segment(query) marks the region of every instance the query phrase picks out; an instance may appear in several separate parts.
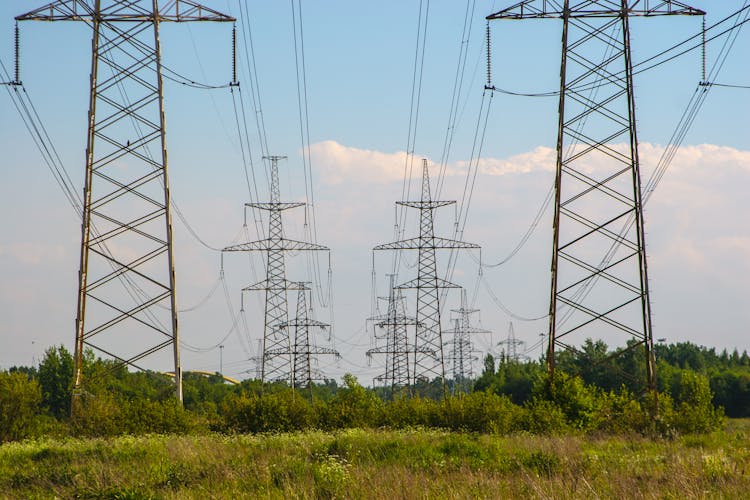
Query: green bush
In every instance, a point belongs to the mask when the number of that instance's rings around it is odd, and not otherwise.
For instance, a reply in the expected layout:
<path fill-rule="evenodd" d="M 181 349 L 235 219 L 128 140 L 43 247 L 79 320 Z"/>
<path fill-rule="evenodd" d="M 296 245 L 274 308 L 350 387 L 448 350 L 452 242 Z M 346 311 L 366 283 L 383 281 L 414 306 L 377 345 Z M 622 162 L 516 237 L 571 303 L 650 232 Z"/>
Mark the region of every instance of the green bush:
<path fill-rule="evenodd" d="M 71 425 L 71 429 L 74 435 L 92 437 L 103 437 L 124 434 L 121 410 L 119 406 L 112 395 L 104 392 L 98 394 L 84 393 L 77 395 L 73 403 Z"/>
<path fill-rule="evenodd" d="M 525 404 L 524 409 L 519 422 L 520 428 L 533 434 L 558 434 L 566 431 L 570 428 L 564 412 L 552 401 L 538 396 Z"/>
<path fill-rule="evenodd" d="M 358 428 L 372 427 L 382 420 L 381 415 L 384 405 L 382 401 L 372 392 L 361 386 L 353 375 L 347 374 L 343 376 L 345 387 L 339 389 L 327 404 L 319 406 L 320 426 L 327 429 Z"/>
<path fill-rule="evenodd" d="M 262 397 L 244 393 L 227 397 L 222 406 L 222 411 L 226 425 L 225 430 L 232 432 L 248 433 L 267 432 L 285 432 L 308 429 L 315 425 L 315 414 L 311 405 L 299 394 L 288 389 L 284 391 L 266 395 Z"/>
<path fill-rule="evenodd" d="M 646 400 L 639 402 L 627 389 L 623 388 L 618 392 L 613 391 L 601 393 L 599 397 L 597 424 L 596 430 L 612 434 L 644 433 L 650 429 L 651 423 L 650 403 Z"/>
<path fill-rule="evenodd" d="M 198 419 L 182 408 L 178 401 L 171 399 L 164 401 L 153 401 L 142 399 L 128 401 L 120 404 L 121 418 L 122 427 L 117 430 L 119 434 L 178 434 L 195 433 L 207 430 L 200 427 Z"/>
<path fill-rule="evenodd" d="M 436 401 L 426 398 L 415 397 L 411 398 L 405 395 L 401 395 L 395 399 L 386 403 L 383 409 L 379 425 L 399 429 L 411 427 L 426 427 L 436 425 L 439 419 L 438 403 Z"/>
<path fill-rule="evenodd" d="M 37 417 L 40 413 L 41 391 L 38 382 L 30 379 L 26 374 L 18 372 L 12 373 L 0 371 L 0 442 L 19 440 L 31 436 L 37 428 Z"/>
<path fill-rule="evenodd" d="M 439 426 L 454 430 L 488 433 L 505 434 L 517 429 L 521 417 L 522 409 L 512 403 L 508 396 L 501 396 L 487 392 L 476 392 L 472 394 L 449 398 L 440 404 L 440 413 L 441 421 Z"/>
<path fill-rule="evenodd" d="M 585 384 L 579 376 L 569 376 L 564 372 L 557 370 L 550 384 L 549 379 L 541 379 L 535 391 L 539 395 L 544 395 L 558 407 L 562 410 L 569 425 L 575 429 L 586 431 L 594 429 L 598 426 L 602 417 L 600 391 L 597 387 Z"/>
<path fill-rule="evenodd" d="M 671 423 L 675 430 L 681 433 L 706 433 L 719 428 L 723 421 L 723 410 L 715 408 L 712 403 L 713 396 L 707 377 L 691 371 L 683 371 L 680 376 L 679 389 L 677 393 L 673 394 L 676 406 L 673 419 Z"/>
<path fill-rule="evenodd" d="M 71 402 L 74 366 L 73 356 L 62 345 L 47 349 L 38 370 L 38 377 L 42 393 L 42 406 L 57 419 L 67 419 L 70 415 L 70 406 Z"/>

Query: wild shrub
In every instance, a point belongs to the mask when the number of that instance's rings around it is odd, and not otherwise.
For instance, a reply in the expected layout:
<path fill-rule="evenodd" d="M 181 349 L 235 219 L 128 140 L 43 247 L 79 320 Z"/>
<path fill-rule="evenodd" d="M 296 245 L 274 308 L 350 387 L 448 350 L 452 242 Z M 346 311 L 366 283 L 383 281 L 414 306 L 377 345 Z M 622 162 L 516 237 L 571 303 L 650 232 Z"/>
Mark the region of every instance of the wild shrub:
<path fill-rule="evenodd" d="M 51 347 L 45 351 L 44 357 L 39 366 L 38 377 L 42 393 L 42 406 L 57 419 L 67 419 L 70 414 L 74 365 L 73 355 L 63 346 Z"/>
<path fill-rule="evenodd" d="M 551 380 L 547 378 L 541 380 L 535 389 L 536 394 L 545 396 L 559 408 L 561 409 L 569 425 L 575 429 L 586 431 L 594 429 L 598 426 L 602 414 L 600 406 L 601 405 L 600 390 L 594 386 L 586 385 L 579 376 L 571 376 L 558 369 Z"/>
<path fill-rule="evenodd" d="M 33 434 L 37 427 L 37 416 L 40 412 L 41 392 L 38 382 L 30 379 L 26 374 L 18 372 L 10 373 L 0 370 L 0 442 L 19 440 L 27 437 Z"/>
<path fill-rule="evenodd" d="M 113 395 L 106 392 L 101 392 L 97 394 L 83 393 L 77 396 L 74 402 L 72 410 L 71 429 L 74 435 L 78 436 L 97 437 L 114 436 L 124 433 L 121 410 Z"/>
<path fill-rule="evenodd" d="M 401 429 L 411 427 L 427 427 L 432 426 L 439 420 L 438 413 L 438 403 L 431 399 L 418 397 L 418 396 L 411 398 L 406 395 L 400 395 L 393 400 L 386 402 L 381 413 L 381 419 L 378 423 L 379 426 L 384 426 L 392 428 Z"/>
<path fill-rule="evenodd" d="M 650 426 L 650 403 L 646 400 L 638 402 L 633 395 L 624 387 L 619 391 L 600 392 L 599 397 L 597 425 L 595 430 L 607 433 L 616 434 L 642 433 L 647 431 Z"/>
<path fill-rule="evenodd" d="M 446 399 L 440 406 L 440 427 L 462 431 L 504 434 L 517 429 L 520 418 L 521 409 L 512 403 L 507 396 L 502 396 L 488 392 L 477 392 L 467 395 L 461 395 Z"/>
<path fill-rule="evenodd" d="M 225 430 L 243 433 L 274 432 L 287 432 L 308 429 L 315 425 L 315 415 L 312 407 L 304 398 L 290 390 L 262 396 L 244 394 L 228 396 L 222 405 L 222 411 L 226 425 Z"/>
<path fill-rule="evenodd" d="M 119 404 L 122 416 L 120 429 L 117 429 L 118 434 L 180 434 L 195 433 L 201 431 L 197 419 L 188 412 L 175 400 L 171 399 L 164 401 L 153 401 L 142 399 L 137 399 Z"/>
<path fill-rule="evenodd" d="M 371 391 L 366 390 L 352 374 L 346 374 L 343 378 L 345 386 L 339 389 L 326 405 L 320 407 L 319 424 L 322 428 L 329 429 L 358 428 L 372 427 L 382 420 L 381 415 L 384 406 L 382 401 Z"/>
<path fill-rule="evenodd" d="M 521 414 L 519 425 L 521 429 L 534 434 L 559 434 L 568 431 L 570 428 L 565 414 L 561 408 L 556 405 L 553 401 L 537 396 L 523 406 L 525 411 Z"/>
<path fill-rule="evenodd" d="M 673 396 L 675 401 L 675 410 L 673 419 L 671 423 L 673 428 L 681 433 L 706 433 L 719 428 L 723 421 L 723 409 L 715 408 L 712 403 L 713 396 L 707 377 L 691 371 L 683 371 L 680 376 L 679 389 Z"/>

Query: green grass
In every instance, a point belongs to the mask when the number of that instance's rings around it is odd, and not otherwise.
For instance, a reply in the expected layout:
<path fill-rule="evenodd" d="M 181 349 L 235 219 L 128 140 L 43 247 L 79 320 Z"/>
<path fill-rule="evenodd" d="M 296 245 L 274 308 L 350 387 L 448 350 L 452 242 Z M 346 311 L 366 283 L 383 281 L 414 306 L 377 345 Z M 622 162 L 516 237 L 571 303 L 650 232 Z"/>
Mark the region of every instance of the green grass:
<path fill-rule="evenodd" d="M 39 440 L 0 445 L 0 498 L 101 498 L 122 499 L 179 498 L 516 498 L 521 496 L 536 498 L 747 498 L 750 493 L 750 420 L 728 420 L 724 430 L 707 435 L 685 436 L 669 440 L 652 440 L 638 436 L 545 436 L 521 435 L 499 436 L 455 433 L 419 429 L 403 431 L 350 430 L 332 433 L 317 432 L 265 435 L 150 436 L 104 439 Z"/>

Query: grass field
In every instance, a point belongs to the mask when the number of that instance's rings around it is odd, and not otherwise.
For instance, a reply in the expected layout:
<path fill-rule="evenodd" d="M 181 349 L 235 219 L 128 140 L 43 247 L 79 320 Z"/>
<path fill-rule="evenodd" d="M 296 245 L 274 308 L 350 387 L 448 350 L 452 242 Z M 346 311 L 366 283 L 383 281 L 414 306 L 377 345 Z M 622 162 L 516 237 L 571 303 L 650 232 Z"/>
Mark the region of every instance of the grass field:
<path fill-rule="evenodd" d="M 452 433 L 430 430 L 389 431 L 351 430 L 333 433 L 311 432 L 294 434 L 256 435 L 153 436 L 94 439 L 47 440 L 5 444 L 0 447 L 0 496 L 7 498 L 101 498 L 124 499 L 151 498 L 625 498 L 748 498 L 750 494 L 750 420 L 728 420 L 724 430 L 703 436 L 685 436 L 667 440 L 653 440 L 637 436 L 542 436 L 522 435 L 500 436 Z"/>

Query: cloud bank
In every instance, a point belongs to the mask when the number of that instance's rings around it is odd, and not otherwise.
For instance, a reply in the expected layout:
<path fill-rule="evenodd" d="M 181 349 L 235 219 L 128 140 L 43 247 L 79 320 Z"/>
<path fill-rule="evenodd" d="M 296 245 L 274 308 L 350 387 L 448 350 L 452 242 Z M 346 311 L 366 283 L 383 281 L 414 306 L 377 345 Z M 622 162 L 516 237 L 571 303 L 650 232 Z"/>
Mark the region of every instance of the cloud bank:
<path fill-rule="evenodd" d="M 347 182 L 361 182 L 381 184 L 401 181 L 407 166 L 407 154 L 401 151 L 392 153 L 347 146 L 332 140 L 315 143 L 310 149 L 313 162 L 319 170 L 322 182 L 331 185 Z M 750 152 L 730 147 L 710 144 L 682 146 L 668 168 L 672 171 L 680 171 L 705 169 L 703 174 L 720 175 L 737 170 L 750 172 Z M 500 176 L 538 172 L 555 172 L 555 149 L 544 146 L 539 146 L 530 151 L 504 158 L 483 158 L 479 160 L 479 174 L 491 176 Z M 665 150 L 665 146 L 651 143 L 640 143 L 639 149 L 644 179 L 654 169 Z M 601 156 L 590 155 L 578 163 L 576 167 L 591 174 L 607 167 Z M 469 160 L 456 160 L 446 165 L 446 176 L 464 176 L 469 166 Z M 624 143 L 611 146 L 624 153 L 627 147 Z M 422 155 L 414 155 L 418 159 Z"/>

